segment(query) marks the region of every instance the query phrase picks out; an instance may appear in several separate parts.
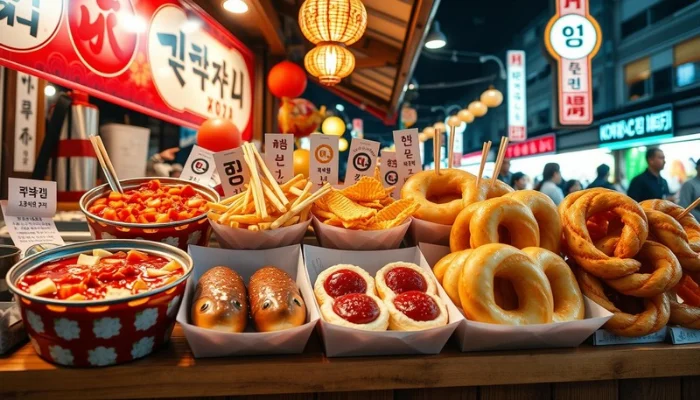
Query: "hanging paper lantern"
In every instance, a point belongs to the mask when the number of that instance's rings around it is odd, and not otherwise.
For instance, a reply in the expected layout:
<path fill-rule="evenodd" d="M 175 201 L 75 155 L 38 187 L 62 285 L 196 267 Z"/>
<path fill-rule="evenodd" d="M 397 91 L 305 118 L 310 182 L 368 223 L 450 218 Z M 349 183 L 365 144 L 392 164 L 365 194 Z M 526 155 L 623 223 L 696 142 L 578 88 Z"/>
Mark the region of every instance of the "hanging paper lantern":
<path fill-rule="evenodd" d="M 355 66 L 355 59 L 353 54 L 342 45 L 329 43 L 318 45 L 307 53 L 304 60 L 304 64 L 306 69 L 310 74 L 319 79 L 320 83 L 327 86 L 332 86 L 338 83 L 344 78 L 351 74 Z"/>
<path fill-rule="evenodd" d="M 468 107 L 468 111 L 476 117 L 481 117 L 485 115 L 488 111 L 488 107 L 478 100 L 474 100 L 476 101 L 471 102 Z"/>
<path fill-rule="evenodd" d="M 294 175 L 301 174 L 308 178 L 309 172 L 309 168 L 310 154 L 309 150 L 303 149 L 298 149 L 293 152 L 293 167 Z"/>
<path fill-rule="evenodd" d="M 422 142 L 420 143 L 427 141 L 428 137 L 427 136 L 424 132 L 420 132 L 418 138 L 419 138 L 419 142 Z"/>
<path fill-rule="evenodd" d="M 446 130 L 446 125 L 444 122 L 438 121 L 433 126 L 433 127 L 436 131 L 445 132 Z"/>
<path fill-rule="evenodd" d="M 242 141 L 240 132 L 231 120 L 223 118 L 212 118 L 203 122 L 196 135 L 197 145 L 208 150 L 216 152 L 232 149 L 239 147 Z"/>
<path fill-rule="evenodd" d="M 302 5 L 299 11 L 298 23 L 304 36 L 314 44 L 325 42 L 336 42 L 350 45 L 358 41 L 364 33 L 367 26 L 367 12 L 361 0 L 306 0 Z"/>
<path fill-rule="evenodd" d="M 434 138 L 435 132 L 436 131 L 434 127 L 433 126 L 429 126 L 425 128 L 424 127 L 423 134 L 427 137 L 425 138 L 430 139 Z"/>
<path fill-rule="evenodd" d="M 323 133 L 327 135 L 338 136 L 342 136 L 346 130 L 346 126 L 344 121 L 340 118 L 336 116 L 332 116 L 327 118 L 323 122 L 321 129 Z"/>
<path fill-rule="evenodd" d="M 468 109 L 463 109 L 459 111 L 457 115 L 460 120 L 468 124 L 473 122 L 475 117 L 474 116 Z"/>
<path fill-rule="evenodd" d="M 339 141 L 339 151 L 342 152 L 346 151 L 348 149 L 349 145 L 348 141 L 344 138 L 340 138 Z"/>
<path fill-rule="evenodd" d="M 503 96 L 501 92 L 496 89 L 492 86 L 490 86 L 489 89 L 482 93 L 480 99 L 483 104 L 490 108 L 497 107 L 502 104 L 503 100 Z"/>
<path fill-rule="evenodd" d="M 319 111 L 312 103 L 305 99 L 299 98 L 295 99 L 283 98 L 278 114 L 278 124 L 282 133 L 290 133 L 297 137 L 303 137 L 307 136 L 318 129 L 323 119 L 325 112 L 325 107 L 321 107 Z"/>
<path fill-rule="evenodd" d="M 448 118 L 447 125 L 451 127 L 457 127 L 461 125 L 462 123 L 462 122 L 459 117 L 458 117 L 454 115 Z"/>
<path fill-rule="evenodd" d="M 270 69 L 267 80 L 268 88 L 273 95 L 279 98 L 287 97 L 290 98 L 296 98 L 302 95 L 306 88 L 307 84 L 307 77 L 303 68 L 293 62 L 287 61 L 282 61 Z"/>

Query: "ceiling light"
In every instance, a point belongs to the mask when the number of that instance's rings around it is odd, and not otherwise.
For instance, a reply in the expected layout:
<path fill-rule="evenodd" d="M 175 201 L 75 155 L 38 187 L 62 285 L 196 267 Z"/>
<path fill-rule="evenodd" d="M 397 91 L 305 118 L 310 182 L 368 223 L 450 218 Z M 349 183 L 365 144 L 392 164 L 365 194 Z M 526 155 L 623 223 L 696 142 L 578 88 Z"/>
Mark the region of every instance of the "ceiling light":
<path fill-rule="evenodd" d="M 345 108 L 342 104 L 336 104 L 335 108 L 339 111 L 342 112 L 346 109 Z"/>
<path fill-rule="evenodd" d="M 438 49 L 442 48 L 447 44 L 446 37 L 440 29 L 439 22 L 434 22 L 432 30 L 427 37 L 425 43 L 425 47 L 429 49 Z"/>
<path fill-rule="evenodd" d="M 52 85 L 46 85 L 44 89 L 44 93 L 46 97 L 53 97 L 56 93 L 56 88 Z"/>
<path fill-rule="evenodd" d="M 223 8 L 231 13 L 240 14 L 246 13 L 249 9 L 247 4 L 242 0 L 226 0 L 223 4 Z"/>

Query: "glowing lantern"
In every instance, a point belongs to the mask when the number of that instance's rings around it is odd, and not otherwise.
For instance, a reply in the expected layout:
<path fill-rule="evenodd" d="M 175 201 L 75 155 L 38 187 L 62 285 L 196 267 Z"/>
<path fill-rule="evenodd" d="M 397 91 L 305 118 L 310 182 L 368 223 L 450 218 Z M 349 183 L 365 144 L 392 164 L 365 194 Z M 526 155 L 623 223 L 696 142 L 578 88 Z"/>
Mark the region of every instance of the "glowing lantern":
<path fill-rule="evenodd" d="M 335 42 L 350 45 L 358 41 L 364 33 L 367 26 L 367 12 L 361 0 L 306 0 L 302 5 L 299 12 L 298 22 L 304 36 L 315 45 L 323 42 Z"/>
<path fill-rule="evenodd" d="M 489 89 L 482 93 L 480 99 L 483 104 L 490 108 L 497 107 L 502 104 L 503 96 L 501 92 L 496 89 L 492 86 Z"/>
<path fill-rule="evenodd" d="M 463 109 L 459 111 L 457 115 L 460 120 L 468 124 L 473 122 L 475 117 L 468 109 Z"/>
<path fill-rule="evenodd" d="M 447 125 L 451 127 L 457 127 L 461 125 L 462 123 L 461 119 L 457 116 L 452 116 L 448 118 Z"/>
<path fill-rule="evenodd" d="M 340 82 L 342 78 L 347 77 L 354 70 L 355 64 L 355 60 L 353 54 L 342 45 L 334 44 L 323 44 L 317 46 L 306 54 L 304 64 L 308 72 L 319 79 L 320 83 L 327 86 L 332 86 Z"/>
<path fill-rule="evenodd" d="M 344 121 L 340 118 L 336 116 L 332 116 L 327 118 L 323 121 L 321 129 L 323 133 L 327 135 L 338 136 L 342 136 L 346 130 L 346 126 Z"/>
<path fill-rule="evenodd" d="M 468 111 L 476 117 L 481 117 L 485 115 L 488 111 L 488 107 L 478 100 L 475 101 L 471 102 L 468 107 Z"/>
<path fill-rule="evenodd" d="M 348 141 L 344 138 L 340 138 L 339 141 L 339 151 L 342 152 L 346 151 L 348 149 L 349 145 Z"/>

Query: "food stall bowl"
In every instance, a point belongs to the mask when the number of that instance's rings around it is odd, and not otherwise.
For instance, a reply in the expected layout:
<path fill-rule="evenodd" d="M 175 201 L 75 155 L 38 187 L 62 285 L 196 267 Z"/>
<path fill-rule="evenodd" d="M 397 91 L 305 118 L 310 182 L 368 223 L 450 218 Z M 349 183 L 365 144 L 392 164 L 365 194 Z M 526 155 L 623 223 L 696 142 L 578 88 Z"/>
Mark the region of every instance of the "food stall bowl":
<path fill-rule="evenodd" d="M 211 230 L 206 213 L 197 216 L 186 220 L 163 223 L 152 223 L 148 224 L 136 223 L 130 223 L 108 220 L 90 213 L 88 209 L 94 201 L 108 194 L 111 190 L 108 184 L 104 184 L 89 191 L 82 196 L 79 203 L 81 211 L 85 214 L 91 235 L 95 239 L 128 239 L 147 240 L 166 243 L 185 250 L 189 244 L 207 246 Z M 155 178 L 144 177 L 123 180 L 119 181 L 124 190 L 137 188 L 142 184 L 154 179 L 158 179 L 163 185 L 190 185 L 208 201 L 218 202 L 220 198 L 217 192 L 213 189 L 197 183 L 175 178 Z"/>
<path fill-rule="evenodd" d="M 126 362 L 146 356 L 169 340 L 188 277 L 192 271 L 193 263 L 191 257 L 184 251 L 166 244 L 147 241 L 125 240 L 96 240 L 67 245 L 44 251 L 20 261 L 8 272 L 7 283 L 21 309 L 21 313 L 32 346 L 40 357 L 57 364 L 80 367 L 91 367 L 112 365 Z M 134 249 L 179 262 L 185 270 L 184 275 L 174 282 L 149 291 L 117 299 L 78 301 L 70 301 L 34 296 L 18 288 L 15 284 L 22 276 L 43 265 L 100 248 L 110 251 L 126 251 Z"/>

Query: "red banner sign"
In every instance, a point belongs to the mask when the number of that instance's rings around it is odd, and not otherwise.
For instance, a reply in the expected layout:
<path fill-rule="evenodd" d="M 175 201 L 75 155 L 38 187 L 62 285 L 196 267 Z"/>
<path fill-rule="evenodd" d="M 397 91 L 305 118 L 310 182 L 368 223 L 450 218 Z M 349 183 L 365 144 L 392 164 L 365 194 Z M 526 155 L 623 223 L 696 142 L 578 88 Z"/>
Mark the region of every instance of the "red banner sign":
<path fill-rule="evenodd" d="M 556 135 L 553 133 L 541 136 L 540 136 L 518 143 L 512 143 L 508 145 L 505 157 L 510 159 L 526 157 L 556 152 Z"/>
<path fill-rule="evenodd" d="M 9 0 L 0 2 L 0 64 L 37 76 L 67 87 L 83 90 L 94 96 L 175 124 L 196 128 L 207 118 L 220 117 L 231 119 L 248 140 L 252 135 L 254 60 L 252 52 L 190 0 Z"/>

